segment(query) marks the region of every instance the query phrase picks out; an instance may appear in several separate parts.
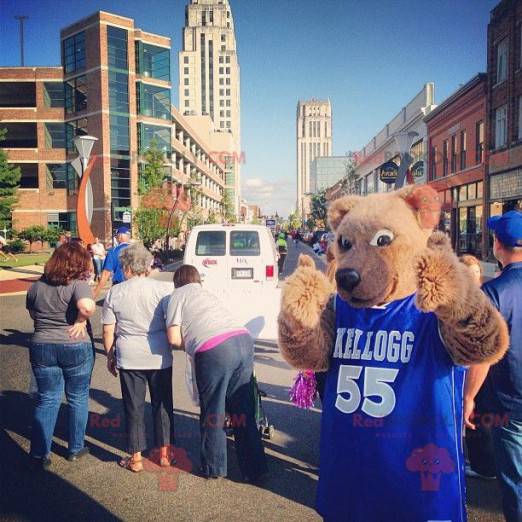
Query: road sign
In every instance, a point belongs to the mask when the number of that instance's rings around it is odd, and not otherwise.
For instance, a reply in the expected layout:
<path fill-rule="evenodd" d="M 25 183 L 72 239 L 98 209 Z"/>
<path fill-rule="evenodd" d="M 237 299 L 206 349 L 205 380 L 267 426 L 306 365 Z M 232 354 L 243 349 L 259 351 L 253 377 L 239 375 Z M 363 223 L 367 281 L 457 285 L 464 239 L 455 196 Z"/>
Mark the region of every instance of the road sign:
<path fill-rule="evenodd" d="M 131 212 L 129 211 L 124 211 L 122 215 L 122 222 L 125 223 L 131 223 Z"/>

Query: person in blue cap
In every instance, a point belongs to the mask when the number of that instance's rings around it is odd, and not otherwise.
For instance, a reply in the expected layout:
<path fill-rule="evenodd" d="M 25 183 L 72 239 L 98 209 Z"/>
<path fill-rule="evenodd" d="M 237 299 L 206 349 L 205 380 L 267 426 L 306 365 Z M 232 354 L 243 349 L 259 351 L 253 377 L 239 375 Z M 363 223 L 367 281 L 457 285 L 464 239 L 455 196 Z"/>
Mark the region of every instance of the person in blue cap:
<path fill-rule="evenodd" d="M 510 345 L 506 355 L 501 361 L 492 366 L 485 364 L 470 367 L 464 394 L 464 413 L 466 425 L 474 430 L 473 412 L 475 395 L 483 384 L 489 414 L 487 422 L 491 421 L 497 471 L 502 493 L 504 515 L 507 522 L 522 522 L 522 211 L 512 210 L 500 216 L 491 217 L 487 224 L 494 234 L 493 253 L 503 268 L 499 276 L 483 285 L 483 290 L 502 315 L 508 324 L 510 335 Z M 483 413 L 480 420 L 486 423 L 486 417 Z"/>
<path fill-rule="evenodd" d="M 126 226 L 121 226 L 117 229 L 116 236 L 118 245 L 108 251 L 104 263 L 101 275 L 94 291 L 94 297 L 96 300 L 100 292 L 103 289 L 112 274 L 112 284 L 115 285 L 124 281 L 125 279 L 119 258 L 120 252 L 129 246 L 130 234 L 130 229 Z"/>

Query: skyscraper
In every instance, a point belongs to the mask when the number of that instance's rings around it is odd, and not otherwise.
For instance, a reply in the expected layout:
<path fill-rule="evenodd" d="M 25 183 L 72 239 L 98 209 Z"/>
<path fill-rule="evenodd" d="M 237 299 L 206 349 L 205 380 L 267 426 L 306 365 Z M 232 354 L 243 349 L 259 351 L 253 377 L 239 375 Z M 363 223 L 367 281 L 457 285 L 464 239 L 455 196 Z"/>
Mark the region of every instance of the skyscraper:
<path fill-rule="evenodd" d="M 307 101 L 299 101 L 297 107 L 296 127 L 297 145 L 297 198 L 296 207 L 299 214 L 304 218 L 309 211 L 307 194 L 311 192 L 310 172 L 312 160 L 320 156 L 332 156 L 332 120 L 331 105 L 329 100 L 322 100 L 312 99 Z"/>
<path fill-rule="evenodd" d="M 240 74 L 231 8 L 228 0 L 190 0 L 185 12 L 185 24 L 183 35 L 182 49 L 179 54 L 179 106 L 182 113 L 187 116 L 209 115 L 214 123 L 216 131 L 231 135 L 229 139 L 224 139 L 226 151 L 222 150 L 216 151 L 216 155 L 223 159 L 223 166 L 226 172 L 226 189 L 233 202 L 236 215 L 239 211 L 240 189 L 240 167 L 238 159 L 242 158 L 240 143 Z"/>

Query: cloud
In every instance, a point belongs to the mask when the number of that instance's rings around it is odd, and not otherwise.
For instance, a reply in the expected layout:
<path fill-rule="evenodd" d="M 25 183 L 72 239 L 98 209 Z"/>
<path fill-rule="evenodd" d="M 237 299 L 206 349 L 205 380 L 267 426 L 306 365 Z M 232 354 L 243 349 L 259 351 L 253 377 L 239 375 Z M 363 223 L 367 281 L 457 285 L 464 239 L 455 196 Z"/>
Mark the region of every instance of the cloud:
<path fill-rule="evenodd" d="M 295 206 L 295 186 L 294 182 L 288 179 L 276 180 L 267 180 L 260 178 L 250 178 L 244 177 L 242 180 L 242 198 L 249 204 L 255 204 L 260 206 L 261 210 L 264 215 L 272 215 L 276 213 L 283 216 L 287 216 Z"/>

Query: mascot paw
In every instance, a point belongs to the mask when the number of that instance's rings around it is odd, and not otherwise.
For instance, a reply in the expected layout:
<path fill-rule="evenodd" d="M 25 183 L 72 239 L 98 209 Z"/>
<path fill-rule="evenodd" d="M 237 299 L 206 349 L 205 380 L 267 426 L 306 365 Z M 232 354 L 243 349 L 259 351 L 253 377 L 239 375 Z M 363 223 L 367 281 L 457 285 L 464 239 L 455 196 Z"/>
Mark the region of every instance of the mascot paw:
<path fill-rule="evenodd" d="M 322 272 L 316 270 L 314 261 L 309 256 L 301 255 L 299 259 L 298 266 L 295 272 L 287 279 L 283 288 L 281 308 L 296 321 L 301 324 L 308 327 L 312 327 L 316 325 L 320 318 L 321 313 L 329 299 L 333 291 L 332 285 Z"/>
<path fill-rule="evenodd" d="M 434 240 L 426 250 L 415 259 L 415 267 L 417 278 L 417 305 L 422 311 L 429 312 L 433 312 L 442 307 L 450 305 L 458 294 L 461 284 L 461 279 L 459 275 L 458 260 L 454 254 L 445 246 L 444 241 L 440 241 L 441 238 L 434 238 Z"/>

